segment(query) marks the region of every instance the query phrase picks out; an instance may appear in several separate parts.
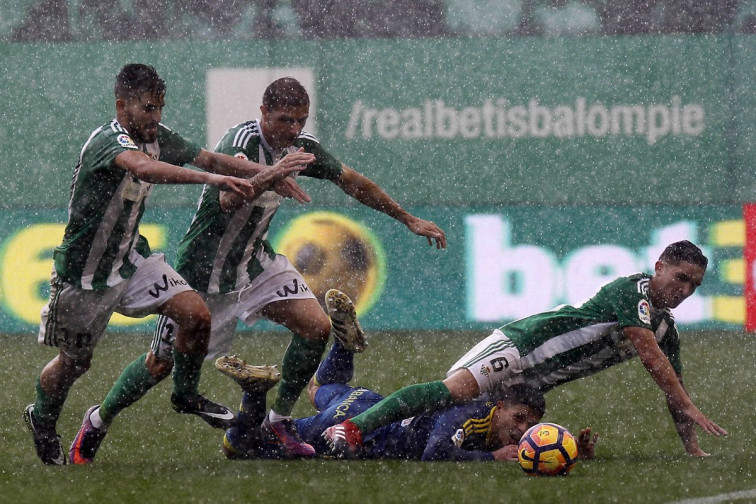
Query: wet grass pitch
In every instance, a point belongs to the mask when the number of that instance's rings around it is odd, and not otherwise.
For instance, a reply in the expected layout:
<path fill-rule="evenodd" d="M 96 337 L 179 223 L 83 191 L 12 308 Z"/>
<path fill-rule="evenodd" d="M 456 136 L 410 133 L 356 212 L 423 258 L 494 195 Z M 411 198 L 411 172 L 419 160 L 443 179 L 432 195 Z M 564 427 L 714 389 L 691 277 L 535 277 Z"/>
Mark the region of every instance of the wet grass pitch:
<path fill-rule="evenodd" d="M 4 350 L 0 356 L 1 382 L 0 431 L 4 453 L 0 465 L 0 495 L 9 502 L 227 503 L 246 502 L 336 503 L 340 502 L 380 503 L 403 502 L 541 502 L 580 503 L 756 502 L 756 336 L 741 332 L 683 332 L 684 384 L 701 410 L 730 433 L 725 439 L 699 434 L 701 445 L 712 457 L 695 459 L 685 455 L 660 392 L 637 359 L 548 393 L 546 421 L 558 422 L 574 432 L 588 425 L 600 434 L 595 461 L 580 462 L 567 478 L 529 478 L 516 463 L 441 463 L 323 460 L 297 461 L 228 461 L 220 451 L 221 431 L 211 429 L 199 419 L 174 413 L 169 405 L 170 383 L 166 380 L 116 419 L 92 466 L 46 467 L 39 462 L 21 416 L 24 406 L 34 400 L 34 379 L 55 351 L 36 344 L 34 335 L 0 335 Z M 370 350 L 358 357 L 354 382 L 386 394 L 405 384 L 442 378 L 448 366 L 486 333 L 450 332 L 414 334 L 399 332 L 372 335 Z M 87 408 L 101 400 L 124 366 L 148 348 L 150 335 L 109 334 L 97 348 L 92 369 L 73 388 L 58 425 L 65 449 L 69 446 Z M 289 338 L 285 333 L 241 333 L 232 350 L 253 364 L 278 364 Z M 240 396 L 238 387 L 206 363 L 201 388 L 209 397 L 236 406 Z M 313 414 L 304 394 L 294 414 Z"/>

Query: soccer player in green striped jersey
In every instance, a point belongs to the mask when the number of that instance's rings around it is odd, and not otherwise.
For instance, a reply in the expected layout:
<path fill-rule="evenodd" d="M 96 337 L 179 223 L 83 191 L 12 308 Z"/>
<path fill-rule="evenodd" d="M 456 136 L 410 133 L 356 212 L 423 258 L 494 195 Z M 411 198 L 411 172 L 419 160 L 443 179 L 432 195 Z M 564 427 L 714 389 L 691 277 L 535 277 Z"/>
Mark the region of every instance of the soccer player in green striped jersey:
<path fill-rule="evenodd" d="M 285 452 L 294 457 L 310 457 L 316 455 L 311 445 L 301 442 L 291 419 L 291 412 L 298 398 L 317 368 L 332 329 L 332 323 L 302 277 L 284 256 L 276 253 L 267 239 L 268 229 L 281 201 L 281 195 L 271 191 L 252 198 L 206 185 L 197 210 L 189 228 L 179 246 L 176 269 L 206 302 L 213 317 L 208 358 L 230 351 L 238 319 L 250 326 L 262 317 L 286 327 L 294 333 L 283 358 L 282 377 L 274 404 L 263 425 L 272 438 L 277 439 Z M 316 138 L 303 130 L 309 114 L 310 101 L 307 92 L 299 82 L 291 78 L 281 78 L 270 84 L 263 95 L 260 119 L 242 123 L 230 129 L 216 147 L 216 151 L 269 166 L 302 150 L 316 159 L 297 175 L 329 180 L 360 203 L 389 215 L 438 248 L 446 248 L 445 233 L 434 223 L 416 217 L 405 210 L 370 179 L 343 164 L 325 149 Z M 169 315 L 158 319 L 152 347 L 146 358 L 153 372 L 139 380 L 120 380 L 111 390 L 103 404 L 109 420 L 138 399 L 144 392 L 170 373 L 176 330 L 184 324 Z M 334 337 L 343 338 L 345 334 L 364 338 L 357 324 L 343 324 L 333 320 Z"/>
<path fill-rule="evenodd" d="M 111 315 L 116 312 L 135 318 L 158 312 L 181 321 L 181 330 L 176 339 L 176 370 L 172 400 L 175 408 L 184 413 L 228 415 L 228 409 L 201 396 L 197 387 L 210 333 L 210 313 L 201 298 L 173 268 L 165 263 L 162 254 L 152 254 L 146 239 L 139 234 L 138 226 L 145 209 L 145 204 L 154 184 L 203 184 L 232 192 L 241 197 L 253 197 L 262 189 L 261 185 L 287 176 L 312 160 L 312 156 L 299 153 L 283 164 L 272 168 L 204 150 L 161 124 L 166 85 L 151 66 L 129 63 L 116 76 L 115 89 L 116 118 L 95 130 L 83 146 L 74 172 L 69 201 L 69 216 L 62 244 L 55 249 L 50 298 L 41 315 L 38 342 L 59 348 L 58 355 L 43 368 L 36 382 L 36 400 L 24 410 L 24 419 L 32 434 L 39 459 L 48 464 L 61 466 L 66 460 L 55 427 L 71 385 L 89 369 L 95 346 L 105 331 Z M 303 191 L 288 181 L 284 193 L 302 199 Z M 189 162 L 206 172 L 181 167 Z"/>
<path fill-rule="evenodd" d="M 356 417 L 326 430 L 323 435 L 338 452 L 349 455 L 359 447 L 363 435 L 395 420 L 469 401 L 486 392 L 496 395 L 497 389 L 518 381 L 525 381 L 545 391 L 575 379 L 594 374 L 637 355 L 648 372 L 665 394 L 668 408 L 687 453 L 694 456 L 708 456 L 699 446 L 695 425 L 712 435 L 726 435 L 726 431 L 705 416 L 694 404 L 683 386 L 679 336 L 671 311 L 701 286 L 708 261 L 699 248 L 686 240 L 669 245 L 656 262 L 654 276 L 642 273 L 619 278 L 603 286 L 593 297 L 575 307 L 566 305 L 506 324 L 479 343 L 452 366 L 445 380 L 405 387 Z"/>

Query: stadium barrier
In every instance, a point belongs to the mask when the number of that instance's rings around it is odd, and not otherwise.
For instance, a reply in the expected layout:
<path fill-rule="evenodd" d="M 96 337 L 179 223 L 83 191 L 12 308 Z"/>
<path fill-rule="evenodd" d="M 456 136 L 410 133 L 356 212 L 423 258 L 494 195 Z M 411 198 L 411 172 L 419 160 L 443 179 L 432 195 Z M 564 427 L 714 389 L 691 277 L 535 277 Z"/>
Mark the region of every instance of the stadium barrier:
<path fill-rule="evenodd" d="M 664 245 L 684 238 L 702 244 L 710 262 L 705 280 L 697 293 L 674 312 L 682 327 L 740 329 L 746 320 L 744 248 L 747 229 L 739 206 L 663 207 L 410 207 L 416 215 L 433 220 L 447 231 L 449 248 L 439 252 L 388 217 L 362 207 L 300 207 L 288 201 L 272 224 L 271 241 L 302 271 L 313 291 L 321 297 L 329 287 L 339 287 L 355 299 L 362 323 L 371 330 L 408 329 L 490 330 L 508 321 L 564 303 L 580 303 L 612 277 L 639 271 L 651 271 Z M 53 248 L 59 244 L 64 228 L 65 210 L 12 210 L 3 213 L 0 237 L 0 332 L 36 332 L 40 311 L 47 298 Z M 150 211 L 141 229 L 155 250 L 164 251 L 170 262 L 193 213 L 189 208 Z M 152 321 L 114 316 L 110 330 L 150 331 Z M 273 329 L 271 324 L 261 323 L 257 329 Z M 323 262 L 312 262 L 313 257 L 323 258 Z"/>

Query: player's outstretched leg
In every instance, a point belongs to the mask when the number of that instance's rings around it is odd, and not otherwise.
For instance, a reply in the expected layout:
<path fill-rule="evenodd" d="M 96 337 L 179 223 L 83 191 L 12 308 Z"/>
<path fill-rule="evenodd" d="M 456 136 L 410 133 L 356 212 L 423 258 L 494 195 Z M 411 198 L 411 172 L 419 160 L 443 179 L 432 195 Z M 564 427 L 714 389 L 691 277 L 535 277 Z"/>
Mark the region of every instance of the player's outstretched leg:
<path fill-rule="evenodd" d="M 339 341 L 345 349 L 357 353 L 363 352 L 368 345 L 365 334 L 357 320 L 356 312 L 352 302 L 348 296 L 336 289 L 331 289 L 326 292 L 325 299 L 326 309 L 332 324 L 332 333 L 335 339 Z"/>
<path fill-rule="evenodd" d="M 322 434 L 322 436 L 336 455 L 347 458 L 356 458 L 359 454 L 363 443 L 361 433 L 358 427 L 349 419 L 343 422 L 327 428 Z"/>
<path fill-rule="evenodd" d="M 26 425 L 33 437 L 37 455 L 46 465 L 65 465 L 66 461 L 65 456 L 60 441 L 60 435 L 53 430 L 48 432 L 43 429 L 34 418 L 33 414 L 34 410 L 34 404 L 29 404 L 24 411 L 23 417 Z"/>
<path fill-rule="evenodd" d="M 240 385 L 243 391 L 258 394 L 266 392 L 280 381 L 281 374 L 275 365 L 271 366 L 267 365 L 255 366 L 248 364 L 242 359 L 234 355 L 235 356 L 224 356 L 216 359 L 215 364 L 216 369 L 233 380 Z"/>
<path fill-rule="evenodd" d="M 266 393 L 281 380 L 281 374 L 276 366 L 265 365 L 259 366 L 250 365 L 237 356 L 224 356 L 216 359 L 215 364 L 216 369 L 239 384 L 243 391 L 243 395 L 235 426 L 227 430 L 223 437 L 222 450 L 225 456 L 230 459 L 269 458 L 285 458 L 277 442 L 271 442 L 263 433 L 261 426 L 266 413 Z"/>
<path fill-rule="evenodd" d="M 196 415 L 211 426 L 225 430 L 232 427 L 235 422 L 235 416 L 232 410 L 221 404 L 214 402 L 200 394 L 196 391 L 199 373 L 204 355 L 200 356 L 180 353 L 174 348 L 173 354 L 174 358 L 174 390 L 171 396 L 172 407 L 176 412 Z M 187 394 L 187 389 L 193 388 L 195 392 Z M 179 389 L 178 382 L 186 382 Z M 178 374 L 183 376 L 182 380 L 177 379 Z M 185 370 L 179 373 L 181 369 Z"/>
<path fill-rule="evenodd" d="M 212 427 L 222 429 L 227 429 L 233 426 L 235 417 L 233 411 L 223 405 L 210 400 L 199 394 L 190 398 L 184 398 L 172 393 L 171 400 L 172 406 L 175 411 L 179 413 L 190 414 L 196 415 Z"/>
<path fill-rule="evenodd" d="M 91 419 L 92 414 L 101 406 L 96 405 L 89 408 L 85 414 L 82 425 L 74 439 L 69 451 L 69 459 L 72 464 L 87 464 L 92 462 L 99 447 L 107 433 L 107 428 L 95 428 Z"/>
<path fill-rule="evenodd" d="M 352 380 L 354 373 L 354 353 L 344 348 L 338 340 L 336 340 L 329 351 L 321 362 L 315 374 L 315 382 L 319 385 L 325 385 L 333 383 L 347 384 Z"/>

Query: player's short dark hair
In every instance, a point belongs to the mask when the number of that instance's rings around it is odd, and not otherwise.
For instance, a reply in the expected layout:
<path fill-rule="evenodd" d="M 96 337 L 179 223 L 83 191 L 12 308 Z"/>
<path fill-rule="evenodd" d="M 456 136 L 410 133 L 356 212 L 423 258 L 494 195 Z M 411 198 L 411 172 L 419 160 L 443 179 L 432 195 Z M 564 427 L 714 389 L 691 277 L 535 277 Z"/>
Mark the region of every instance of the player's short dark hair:
<path fill-rule="evenodd" d="M 263 95 L 262 105 L 269 110 L 274 110 L 285 107 L 297 107 L 306 105 L 309 106 L 310 102 L 309 96 L 305 88 L 295 79 L 291 77 L 285 77 L 276 80 L 267 87 Z"/>
<path fill-rule="evenodd" d="M 153 93 L 156 97 L 160 97 L 165 93 L 166 85 L 152 66 L 144 64 L 132 63 L 124 66 L 120 71 L 116 77 L 115 84 L 115 94 L 116 98 L 127 98 L 141 95 L 146 92 Z"/>
<path fill-rule="evenodd" d="M 697 265 L 705 269 L 708 264 L 708 260 L 704 255 L 700 248 L 688 240 L 684 240 L 673 243 L 666 247 L 658 259 L 664 263 L 677 264 L 681 262 L 686 262 Z"/>
<path fill-rule="evenodd" d="M 501 395 L 497 398 L 504 403 L 510 405 L 517 405 L 521 404 L 526 406 L 532 410 L 540 418 L 544 416 L 546 409 L 546 405 L 543 392 L 539 389 L 526 383 L 515 383 L 501 389 Z"/>

